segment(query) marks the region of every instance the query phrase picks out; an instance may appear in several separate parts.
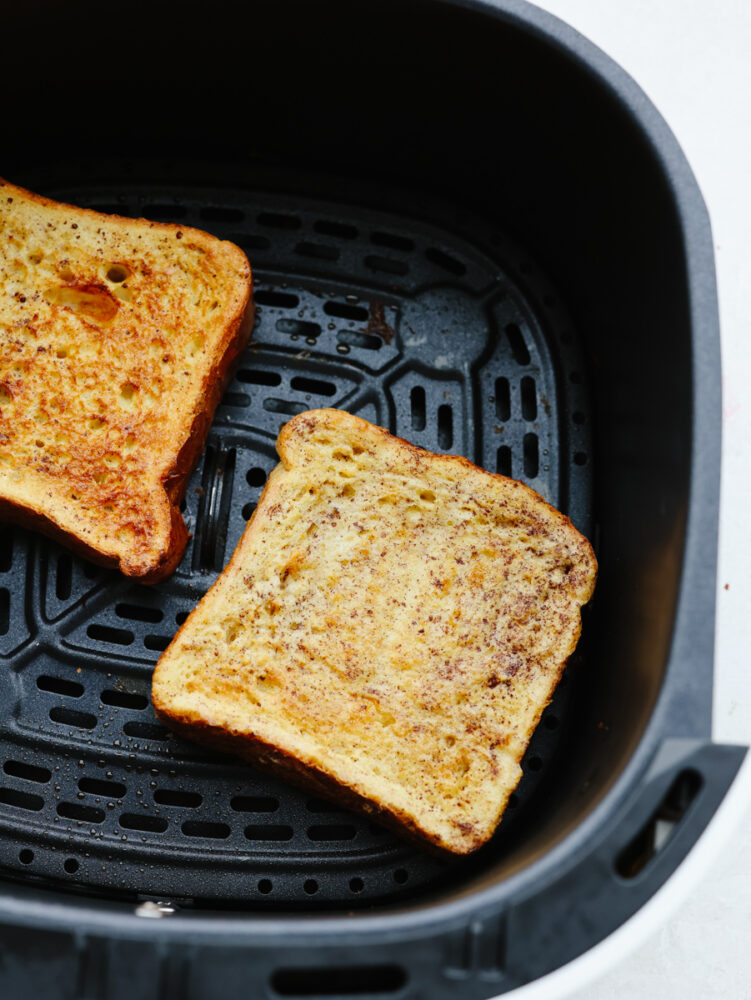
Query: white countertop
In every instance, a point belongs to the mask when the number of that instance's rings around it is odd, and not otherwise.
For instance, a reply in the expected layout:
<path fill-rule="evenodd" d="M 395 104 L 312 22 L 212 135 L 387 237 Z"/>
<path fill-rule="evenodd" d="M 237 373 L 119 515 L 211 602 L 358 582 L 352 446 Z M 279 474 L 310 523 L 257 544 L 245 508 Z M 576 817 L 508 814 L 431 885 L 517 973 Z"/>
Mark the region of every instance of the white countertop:
<path fill-rule="evenodd" d="M 741 0 L 540 0 L 537 4 L 567 22 L 604 50 L 636 80 L 666 119 L 686 153 L 707 203 L 713 227 L 718 279 L 723 359 L 723 460 L 717 612 L 714 712 L 714 740 L 751 744 L 751 534 L 748 529 L 751 500 L 751 144 L 751 2 Z M 697 883 L 695 878 L 688 894 L 677 894 L 634 951 L 627 934 L 621 936 L 594 980 L 565 995 L 575 1000 L 716 1000 L 751 1000 L 751 804 L 751 781 L 747 780 L 732 812 L 731 828 L 714 841 Z"/>

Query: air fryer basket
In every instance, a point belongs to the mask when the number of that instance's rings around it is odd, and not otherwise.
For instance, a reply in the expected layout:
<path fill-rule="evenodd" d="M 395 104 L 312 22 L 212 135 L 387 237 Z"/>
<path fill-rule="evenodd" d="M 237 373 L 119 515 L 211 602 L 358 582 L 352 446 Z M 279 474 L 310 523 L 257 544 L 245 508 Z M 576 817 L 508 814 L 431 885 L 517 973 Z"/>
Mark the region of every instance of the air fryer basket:
<path fill-rule="evenodd" d="M 114 26 L 102 26 L 93 4 L 64 10 L 45 2 L 8 13 L 7 37 L 34 39 L 35 72 L 18 45 L 0 68 L 10 94 L 3 172 L 9 179 L 71 203 L 201 227 L 243 245 L 254 267 L 258 316 L 252 339 L 220 407 L 184 504 L 193 539 L 175 576 L 155 588 L 136 586 L 33 534 L 0 534 L 0 982 L 12 996 L 206 998 L 249 985 L 254 995 L 490 996 L 536 978 L 586 950 L 635 912 L 679 864 L 717 808 L 744 752 L 710 743 L 719 430 L 719 359 L 711 237 L 701 197 L 674 139 L 638 89 L 600 53 L 548 15 L 517 2 L 270 3 L 148 7 L 137 0 Z M 321 404 L 349 409 L 435 451 L 464 454 L 485 467 L 523 479 L 571 516 L 596 545 L 601 575 L 580 646 L 525 756 L 524 775 L 495 839 L 473 859 L 436 859 L 363 820 L 169 735 L 154 719 L 148 695 L 153 664 L 181 621 L 220 571 L 237 541 L 275 459 L 274 437 L 289 415 Z"/>

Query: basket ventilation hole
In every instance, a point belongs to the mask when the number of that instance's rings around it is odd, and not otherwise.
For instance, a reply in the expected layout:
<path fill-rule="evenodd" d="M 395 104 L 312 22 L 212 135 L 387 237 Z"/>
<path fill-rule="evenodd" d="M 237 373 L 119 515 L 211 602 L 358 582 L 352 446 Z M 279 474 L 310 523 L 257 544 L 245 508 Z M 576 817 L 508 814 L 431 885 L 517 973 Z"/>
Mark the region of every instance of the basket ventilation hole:
<path fill-rule="evenodd" d="M 358 231 L 355 227 L 351 225 L 330 220 L 317 220 L 314 224 L 313 228 L 318 233 L 343 239 L 355 239 L 358 235 Z"/>
<path fill-rule="evenodd" d="M 283 317 L 276 321 L 275 325 L 277 330 L 282 333 L 289 334 L 293 337 L 316 338 L 321 334 L 321 326 L 315 322 Z"/>
<path fill-rule="evenodd" d="M 126 793 L 126 786 L 119 782 L 100 779 L 88 778 L 84 777 L 78 781 L 78 787 L 82 792 L 95 795 L 106 798 L 113 799 L 122 798 Z"/>
<path fill-rule="evenodd" d="M 380 965 L 376 966 L 345 966 L 341 967 L 321 966 L 310 968 L 297 968 L 279 969 L 272 974 L 270 984 L 273 991 L 279 996 L 301 998 L 308 997 L 331 998 L 341 996 L 349 997 L 367 993 L 368 996 L 385 995 L 401 991 L 407 982 L 407 975 L 404 969 L 395 965 Z"/>
<path fill-rule="evenodd" d="M 315 879 L 307 879 L 304 883 L 303 887 L 306 894 L 311 895 L 317 893 L 319 888 L 318 883 Z"/>
<path fill-rule="evenodd" d="M 350 880 L 349 884 L 351 892 L 358 893 L 362 892 L 364 887 L 364 883 L 362 879 L 358 877 L 355 877 Z"/>
<path fill-rule="evenodd" d="M 249 486 L 256 488 L 262 487 L 266 481 L 267 475 L 265 470 L 259 467 L 252 467 L 246 474 L 246 480 Z"/>
<path fill-rule="evenodd" d="M 700 773 L 687 768 L 676 777 L 663 799 L 648 821 L 636 835 L 619 853 L 615 862 L 616 871 L 623 879 L 633 879 L 646 867 L 672 836 L 676 827 L 685 815 L 703 785 Z"/>
<path fill-rule="evenodd" d="M 278 799 L 268 796 L 236 796 L 231 799 L 230 806 L 234 811 L 243 812 L 273 812 L 277 810 L 280 804 Z"/>
<path fill-rule="evenodd" d="M 329 300 L 324 305 L 324 312 L 329 316 L 356 321 L 368 321 L 368 311 L 363 307 L 348 303 L 339 302 L 334 300 Z"/>
<path fill-rule="evenodd" d="M 512 455 L 511 448 L 507 445 L 502 445 L 497 449 L 496 464 L 496 470 L 498 474 L 508 477 L 512 476 Z"/>
<path fill-rule="evenodd" d="M 294 230 L 299 229 L 301 225 L 301 221 L 299 217 L 292 215 L 283 213 L 263 212 L 257 216 L 257 220 L 260 225 L 287 230 Z"/>
<path fill-rule="evenodd" d="M 236 378 L 243 383 L 264 386 L 275 387 L 281 384 L 281 376 L 278 372 L 249 369 L 242 369 L 237 372 Z"/>
<path fill-rule="evenodd" d="M 34 852 L 28 848 L 23 848 L 19 853 L 19 860 L 22 864 L 27 865 L 33 861 L 34 857 Z"/>
<path fill-rule="evenodd" d="M 532 433 L 528 433 L 524 435 L 523 444 L 524 468 L 525 477 L 529 479 L 533 479 L 537 477 L 539 469 L 539 446 L 537 434 Z"/>
<path fill-rule="evenodd" d="M 309 827 L 307 832 L 309 839 L 319 842 L 330 841 L 342 841 L 354 839 L 356 835 L 356 828 L 350 824 L 322 824 Z"/>
<path fill-rule="evenodd" d="M 426 421 L 426 396 L 425 389 L 420 386 L 415 386 L 411 391 L 410 397 L 411 411 L 411 425 L 413 431 L 421 432 L 425 429 Z"/>
<path fill-rule="evenodd" d="M 498 377 L 495 382 L 495 404 L 496 416 L 499 421 L 504 422 L 510 420 L 510 389 L 509 380 L 504 377 Z"/>
<path fill-rule="evenodd" d="M 79 867 L 79 862 L 74 858 L 67 858 L 64 863 L 64 869 L 67 874 L 74 874 L 78 871 Z"/>
<path fill-rule="evenodd" d="M 39 689 L 45 691 L 61 695 L 65 697 L 78 698 L 82 696 L 85 690 L 83 685 L 77 682 L 51 676 L 42 675 L 37 678 L 36 684 Z"/>
<path fill-rule="evenodd" d="M 96 716 L 90 713 L 75 711 L 67 708 L 55 706 L 50 710 L 49 716 L 52 721 L 62 724 L 85 730 L 91 730 L 95 728 L 97 723 Z"/>
<path fill-rule="evenodd" d="M 29 764 L 19 761 L 9 760 L 4 763 L 3 769 L 6 774 L 26 780 L 41 784 L 49 782 L 52 776 L 52 772 L 47 768 Z"/>
<path fill-rule="evenodd" d="M 68 554 L 62 554 L 57 558 L 56 573 L 56 596 L 58 600 L 65 601 L 70 598 L 72 590 L 72 557 Z"/>
<path fill-rule="evenodd" d="M 453 444 L 453 413 L 451 407 L 447 404 L 442 404 L 438 409 L 438 444 L 441 449 L 445 451 L 451 448 Z"/>
<path fill-rule="evenodd" d="M 160 609 L 138 605 L 123 603 L 118 603 L 115 609 L 116 614 L 123 619 L 151 623 L 159 623 L 163 618 L 163 613 Z"/>
<path fill-rule="evenodd" d="M 134 710 L 144 710 L 148 705 L 148 699 L 145 695 L 134 693 L 108 689 L 101 692 L 100 699 L 102 703 L 115 707 Z"/>
<path fill-rule="evenodd" d="M 537 416 L 537 401 L 535 380 L 529 376 L 525 376 L 521 381 L 521 391 L 522 413 L 524 419 L 529 422 L 536 420 Z"/>
<path fill-rule="evenodd" d="M 404 869 L 399 868 L 394 871 L 394 880 L 399 884 L 403 884 L 407 882 L 408 878 L 408 872 Z"/>
<path fill-rule="evenodd" d="M 31 811 L 38 812 L 44 807 L 44 801 L 42 797 L 38 795 L 20 791 L 15 789 L 0 787 L 0 803 Z"/>
<path fill-rule="evenodd" d="M 351 346 L 367 350 L 380 350 L 383 345 L 383 340 L 378 336 L 374 334 L 369 334 L 353 330 L 343 330 L 338 332 L 337 339 L 341 349 Z"/>
<path fill-rule="evenodd" d="M 270 290 L 260 289 L 254 292 L 254 299 L 256 304 L 281 308 L 294 308 L 298 306 L 300 301 L 298 296 L 294 294 Z"/>
<path fill-rule="evenodd" d="M 372 232 L 370 239 L 373 244 L 407 252 L 414 250 L 414 242 L 410 239 L 400 235 L 382 232 Z"/>
<path fill-rule="evenodd" d="M 257 887 L 259 892 L 263 894 L 268 894 L 272 891 L 273 887 L 271 880 L 267 879 L 261 879 L 258 883 Z"/>
<path fill-rule="evenodd" d="M 166 789 L 159 789 L 154 792 L 154 801 L 158 804 L 166 805 L 181 808 L 196 808 L 200 806 L 203 800 L 201 795 L 197 793 L 178 790 Z"/>
<path fill-rule="evenodd" d="M 202 219 L 210 221 L 229 222 L 241 221 L 244 217 L 244 212 L 238 208 L 219 206 L 207 206 L 201 209 L 200 214 Z"/>
<path fill-rule="evenodd" d="M 263 400 L 263 408 L 269 412 L 280 413 L 292 416 L 305 411 L 308 408 L 305 403 L 273 397 L 270 397 Z"/>
<path fill-rule="evenodd" d="M 155 221 L 171 221 L 184 218 L 187 214 L 187 210 L 185 206 L 177 204 L 152 204 L 143 206 L 143 216 L 148 219 Z"/>
<path fill-rule="evenodd" d="M 294 376 L 291 380 L 290 385 L 293 390 L 330 397 L 336 394 L 337 388 L 334 383 L 327 381 L 300 376 Z"/>
<path fill-rule="evenodd" d="M 587 461 L 587 457 L 585 453 L 579 451 L 574 454 L 573 459 L 574 463 L 580 466 L 585 465 Z"/>
<path fill-rule="evenodd" d="M 87 633 L 88 637 L 95 640 L 120 645 L 130 645 L 134 639 L 134 635 L 132 631 L 99 624 L 90 624 L 87 629 Z"/>

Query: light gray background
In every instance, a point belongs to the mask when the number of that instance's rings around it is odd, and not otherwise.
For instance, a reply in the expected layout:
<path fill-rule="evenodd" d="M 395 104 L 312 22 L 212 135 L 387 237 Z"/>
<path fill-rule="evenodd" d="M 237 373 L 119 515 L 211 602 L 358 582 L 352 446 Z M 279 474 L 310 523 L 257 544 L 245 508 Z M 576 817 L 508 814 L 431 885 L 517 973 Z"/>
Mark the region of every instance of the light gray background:
<path fill-rule="evenodd" d="M 751 412 L 751 2 L 741 0 L 538 0 L 538 5 L 561 18 L 597 44 L 638 82 L 665 118 L 684 149 L 707 202 L 713 226 L 718 276 L 724 373 L 723 456 L 715 675 L 714 738 L 719 741 L 751 743 Z M 573 994 L 573 1000 L 751 1000 L 751 802 L 729 845 L 668 924 L 591 985 Z"/>

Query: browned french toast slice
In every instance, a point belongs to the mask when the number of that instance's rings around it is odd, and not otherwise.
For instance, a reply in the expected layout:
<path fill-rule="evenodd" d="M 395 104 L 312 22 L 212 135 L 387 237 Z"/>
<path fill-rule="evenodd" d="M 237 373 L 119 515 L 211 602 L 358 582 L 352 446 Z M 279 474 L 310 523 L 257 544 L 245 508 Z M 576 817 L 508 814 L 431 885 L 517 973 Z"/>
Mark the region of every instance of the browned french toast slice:
<path fill-rule="evenodd" d="M 183 553 L 189 535 L 178 507 L 234 360 L 246 342 L 253 318 L 250 265 L 240 248 L 195 229 L 101 214 L 45 199 L 0 179 L 0 518 L 40 529 L 100 564 L 115 566 L 144 582 L 155 582 L 172 572 Z"/>
<path fill-rule="evenodd" d="M 282 428 L 277 445 L 281 462 L 271 474 L 261 500 L 227 568 L 187 620 L 158 663 L 153 680 L 153 702 L 160 719 L 186 737 L 231 751 L 345 804 L 377 814 L 383 820 L 442 849 L 464 854 L 489 840 L 520 777 L 520 760 L 580 634 L 580 608 L 593 593 L 597 566 L 590 544 L 567 519 L 525 485 L 484 471 L 462 458 L 428 453 L 359 418 L 333 409 L 300 413 Z"/>

